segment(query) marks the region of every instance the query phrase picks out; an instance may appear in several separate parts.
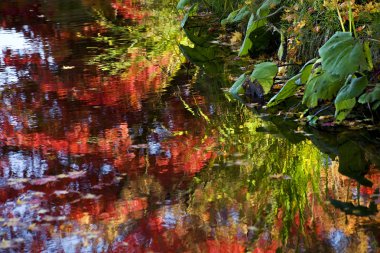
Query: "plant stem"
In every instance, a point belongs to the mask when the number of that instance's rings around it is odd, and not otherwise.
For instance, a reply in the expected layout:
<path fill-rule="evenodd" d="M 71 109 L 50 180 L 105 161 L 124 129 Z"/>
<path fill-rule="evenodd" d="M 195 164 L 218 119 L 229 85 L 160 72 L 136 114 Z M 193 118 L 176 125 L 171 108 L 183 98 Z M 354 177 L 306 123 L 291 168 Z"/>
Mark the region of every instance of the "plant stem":
<path fill-rule="evenodd" d="M 349 2 L 349 21 L 350 31 L 351 33 L 353 28 L 354 37 L 357 38 L 356 28 L 355 27 L 353 14 L 352 9 L 351 1 L 349 0 L 348 0 Z"/>
<path fill-rule="evenodd" d="M 336 1 L 337 0 L 334 0 L 334 3 L 336 7 L 337 12 L 341 26 L 343 32 L 344 32 L 346 31 L 343 23 L 342 17 L 340 13 L 338 5 Z"/>

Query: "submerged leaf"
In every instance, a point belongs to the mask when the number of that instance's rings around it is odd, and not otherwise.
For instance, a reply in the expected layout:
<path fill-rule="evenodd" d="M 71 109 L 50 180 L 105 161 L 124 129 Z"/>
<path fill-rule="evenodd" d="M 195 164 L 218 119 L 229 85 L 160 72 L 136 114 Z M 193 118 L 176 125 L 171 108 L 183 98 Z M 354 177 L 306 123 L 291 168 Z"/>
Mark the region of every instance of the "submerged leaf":
<path fill-rule="evenodd" d="M 344 78 L 353 73 L 359 71 L 368 70 L 368 64 L 365 55 L 363 46 L 360 41 L 352 37 L 351 33 L 347 32 L 337 32 L 319 49 L 319 53 L 322 58 L 322 67 L 324 71 L 328 72 L 332 75 L 336 75 Z"/>
<path fill-rule="evenodd" d="M 256 80 L 260 83 L 264 90 L 264 94 L 267 94 L 270 90 L 273 84 L 273 80 L 276 75 L 278 71 L 278 68 L 276 64 L 272 62 L 262 62 L 264 63 L 257 64 L 250 77 L 251 81 L 253 82 Z"/>

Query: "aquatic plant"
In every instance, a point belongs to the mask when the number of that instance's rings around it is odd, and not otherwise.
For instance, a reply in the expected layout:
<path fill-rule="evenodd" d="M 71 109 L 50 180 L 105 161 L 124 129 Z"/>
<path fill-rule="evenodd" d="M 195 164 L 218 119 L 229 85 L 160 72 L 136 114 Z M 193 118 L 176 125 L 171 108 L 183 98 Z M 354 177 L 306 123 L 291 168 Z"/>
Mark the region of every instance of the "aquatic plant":
<path fill-rule="evenodd" d="M 337 32 L 318 49 L 319 57 L 306 63 L 301 70 L 288 80 L 280 91 L 269 100 L 268 107 L 274 106 L 280 103 L 289 97 L 293 96 L 301 87 L 305 87 L 302 102 L 310 109 L 317 107 L 321 101 L 334 101 L 335 107 L 335 118 L 338 123 L 345 119 L 358 102 L 372 104 L 372 109 L 376 110 L 380 105 L 377 91 L 379 86 L 378 80 L 374 71 L 374 61 L 372 56 L 373 52 L 380 42 L 365 35 L 359 37 L 356 31 L 353 9 L 349 1 L 347 5 L 348 7 L 347 14 L 348 28 L 346 32 L 345 24 L 342 19 L 342 14 L 337 3 L 335 2 L 338 18 L 343 32 Z M 266 0 L 257 9 L 256 14 L 252 13 L 248 23 L 245 38 L 239 52 L 240 56 L 247 54 L 252 47 L 252 38 L 251 34 L 257 29 L 264 26 L 273 27 L 274 31 L 279 33 L 284 37 L 284 32 L 281 28 L 281 23 L 277 23 L 278 28 L 269 22 L 268 18 L 274 15 L 281 10 L 284 6 L 279 7 L 274 11 L 270 13 L 270 10 L 279 5 L 281 1 Z M 247 5 L 230 14 L 221 24 L 227 24 L 242 21 L 241 16 L 246 15 Z M 273 74 L 268 73 L 266 77 L 269 81 L 261 82 L 267 94 L 274 82 L 274 78 L 277 73 Z M 229 91 L 235 94 L 241 92 L 243 76 L 240 76 Z M 263 64 L 256 64 L 251 76 L 251 80 L 254 81 L 254 73 L 258 71 L 269 71 L 269 64 L 263 69 Z M 281 44 L 278 55 L 281 60 L 284 55 L 284 45 Z M 371 96 L 365 92 L 365 90 L 370 91 Z M 374 87 L 375 91 L 371 91 Z"/>

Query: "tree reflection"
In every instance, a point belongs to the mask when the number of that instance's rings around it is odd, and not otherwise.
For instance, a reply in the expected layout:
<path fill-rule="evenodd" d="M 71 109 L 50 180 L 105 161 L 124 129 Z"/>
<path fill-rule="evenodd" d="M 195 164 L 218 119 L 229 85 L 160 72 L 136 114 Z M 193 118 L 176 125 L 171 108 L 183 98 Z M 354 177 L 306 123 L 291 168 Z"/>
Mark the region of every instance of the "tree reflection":
<path fill-rule="evenodd" d="M 306 251 L 330 249 L 341 250 L 349 249 L 358 250 L 374 246 L 367 243 L 378 236 L 371 226 L 378 224 L 379 213 L 371 213 L 374 222 L 367 218 L 349 219 L 346 227 L 344 213 L 324 201 L 333 198 L 341 202 L 352 202 L 370 208 L 371 203 L 378 205 L 379 176 L 369 150 L 376 150 L 376 143 L 364 150 L 365 162 L 369 161 L 367 178 L 373 185 L 357 187 L 357 183 L 338 173 L 338 163 L 320 153 L 303 134 L 292 132 L 296 128 L 274 120 L 269 122 L 253 116 L 248 109 L 226 103 L 215 88 L 213 94 L 201 94 L 190 86 L 201 86 L 209 92 L 212 87 L 201 70 L 187 72 L 178 55 L 177 41 L 181 39 L 176 20 L 167 2 L 144 1 L 150 9 L 136 1 L 70 1 L 65 4 L 58 0 L 34 4 L 20 0 L 0 3 L 1 33 L 20 39 L 22 46 L 8 45 L 1 50 L 0 61 L 2 88 L 0 107 L 0 201 L 0 249 L 24 251 L 57 251 L 172 252 L 270 252 L 302 249 Z M 227 78 L 214 75 L 215 82 L 222 82 Z M 339 150 L 332 143 L 327 150 Z M 354 142 L 363 151 L 362 142 Z M 329 170 L 324 167 L 328 162 L 332 165 Z M 76 15 L 70 15 L 74 6 Z M 354 230 L 360 225 L 366 229 Z M 219 97 L 213 101 L 211 95 Z"/>

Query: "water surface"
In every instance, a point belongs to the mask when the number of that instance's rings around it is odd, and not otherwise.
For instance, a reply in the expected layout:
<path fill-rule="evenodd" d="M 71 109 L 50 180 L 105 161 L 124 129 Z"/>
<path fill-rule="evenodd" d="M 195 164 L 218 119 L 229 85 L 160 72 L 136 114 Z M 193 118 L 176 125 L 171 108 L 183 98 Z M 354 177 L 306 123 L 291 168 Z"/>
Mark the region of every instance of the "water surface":
<path fill-rule="evenodd" d="M 253 252 L 378 252 L 380 240 L 380 223 L 379 132 L 373 130 L 326 133 L 305 127 L 283 117 L 267 117 L 229 99 L 220 89 L 229 85 L 227 81 L 232 70 L 221 61 L 215 68 L 219 72 L 205 71 L 189 64 L 180 53 L 178 43 L 189 43 L 179 29 L 179 17 L 174 8 L 175 1 L 141 1 L 69 0 L 36 1 L 18 0 L 0 2 L 0 176 L 0 247 L 2 251 L 29 252 Z"/>

